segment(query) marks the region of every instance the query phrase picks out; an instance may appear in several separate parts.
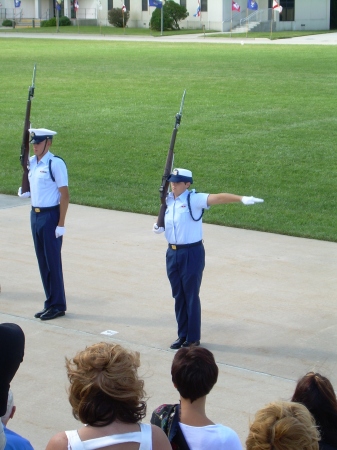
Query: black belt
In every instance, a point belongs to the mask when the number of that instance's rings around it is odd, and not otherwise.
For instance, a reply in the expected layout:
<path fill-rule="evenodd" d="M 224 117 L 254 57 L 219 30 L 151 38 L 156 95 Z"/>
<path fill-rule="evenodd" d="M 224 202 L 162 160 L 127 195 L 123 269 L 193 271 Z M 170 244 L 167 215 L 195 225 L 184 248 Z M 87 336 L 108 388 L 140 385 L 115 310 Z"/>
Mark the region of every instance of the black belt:
<path fill-rule="evenodd" d="M 188 244 L 177 245 L 175 244 L 168 244 L 170 249 L 177 250 L 185 248 L 188 248 L 196 246 L 201 245 L 203 241 L 201 239 L 200 241 Z"/>
<path fill-rule="evenodd" d="M 48 207 L 32 207 L 32 211 L 37 212 L 35 213 L 39 213 L 47 211 L 54 210 L 59 208 L 59 205 L 54 205 L 56 206 Z"/>

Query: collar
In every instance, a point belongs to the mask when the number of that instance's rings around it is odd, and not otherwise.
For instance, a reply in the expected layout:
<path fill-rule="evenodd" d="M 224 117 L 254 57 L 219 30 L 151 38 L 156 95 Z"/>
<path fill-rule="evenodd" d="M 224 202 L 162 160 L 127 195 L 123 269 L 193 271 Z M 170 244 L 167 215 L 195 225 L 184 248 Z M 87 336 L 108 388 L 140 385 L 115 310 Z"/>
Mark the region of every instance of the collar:
<path fill-rule="evenodd" d="M 187 188 L 181 195 L 176 198 L 174 198 L 174 196 L 172 192 L 169 193 L 169 198 L 170 198 L 175 201 L 180 200 L 178 201 L 185 202 L 187 199 L 187 197 L 190 191 Z"/>
<path fill-rule="evenodd" d="M 42 162 L 45 164 L 48 164 L 49 160 L 53 155 L 51 154 L 49 150 L 48 150 L 46 154 L 39 160 L 41 161 L 37 161 L 37 155 L 33 155 L 35 156 L 36 163 L 38 164 Z"/>

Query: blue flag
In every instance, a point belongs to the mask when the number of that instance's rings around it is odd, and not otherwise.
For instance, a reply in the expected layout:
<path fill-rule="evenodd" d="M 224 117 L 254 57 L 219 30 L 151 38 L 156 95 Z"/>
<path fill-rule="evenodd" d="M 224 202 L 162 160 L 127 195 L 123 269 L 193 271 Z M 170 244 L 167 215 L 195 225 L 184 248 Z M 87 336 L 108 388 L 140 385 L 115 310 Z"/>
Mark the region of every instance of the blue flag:
<path fill-rule="evenodd" d="M 248 0 L 247 3 L 247 8 L 253 10 L 258 10 L 258 5 L 256 1 L 252 0 Z"/>
<path fill-rule="evenodd" d="M 162 1 L 160 0 L 149 0 L 149 6 L 151 7 L 162 8 Z"/>
<path fill-rule="evenodd" d="M 21 5 L 21 0 L 14 0 L 14 6 L 15 8 L 19 8 Z"/>

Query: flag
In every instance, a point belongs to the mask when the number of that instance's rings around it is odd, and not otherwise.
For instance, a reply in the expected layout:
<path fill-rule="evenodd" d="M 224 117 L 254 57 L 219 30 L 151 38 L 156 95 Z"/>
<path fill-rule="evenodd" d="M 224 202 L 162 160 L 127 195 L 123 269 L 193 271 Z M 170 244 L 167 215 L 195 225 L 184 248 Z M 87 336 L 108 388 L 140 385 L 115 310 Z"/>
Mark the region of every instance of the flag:
<path fill-rule="evenodd" d="M 21 0 L 14 0 L 14 6 L 15 8 L 19 8 L 21 5 Z"/>
<path fill-rule="evenodd" d="M 195 17 L 200 17 L 201 12 L 200 9 L 200 0 L 198 0 L 198 6 L 195 14 L 192 15 Z"/>
<path fill-rule="evenodd" d="M 123 15 L 126 11 L 126 7 L 123 3 L 122 10 Z"/>
<path fill-rule="evenodd" d="M 273 10 L 278 11 L 280 13 L 281 13 L 283 8 L 282 7 L 282 6 L 278 4 L 276 0 L 273 0 Z"/>
<path fill-rule="evenodd" d="M 248 0 L 247 3 L 247 8 L 253 10 L 258 10 L 258 5 L 256 1 L 252 0 Z"/>
<path fill-rule="evenodd" d="M 234 1 L 232 1 L 232 11 L 236 11 L 240 12 L 240 5 Z"/>
<path fill-rule="evenodd" d="M 61 0 L 56 0 L 56 5 L 55 3 L 56 9 L 56 10 L 61 11 Z"/>
<path fill-rule="evenodd" d="M 76 12 L 79 8 L 79 4 L 77 0 L 75 0 L 74 4 L 74 8 Z"/>
<path fill-rule="evenodd" d="M 162 8 L 162 1 L 160 0 L 149 0 L 149 6 L 151 7 Z"/>

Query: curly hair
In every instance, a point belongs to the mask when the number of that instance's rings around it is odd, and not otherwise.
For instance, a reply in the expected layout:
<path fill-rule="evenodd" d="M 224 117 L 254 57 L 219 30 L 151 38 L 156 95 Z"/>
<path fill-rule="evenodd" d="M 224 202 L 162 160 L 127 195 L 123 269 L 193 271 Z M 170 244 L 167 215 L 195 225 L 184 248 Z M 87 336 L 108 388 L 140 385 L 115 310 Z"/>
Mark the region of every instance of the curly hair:
<path fill-rule="evenodd" d="M 187 348 L 180 348 L 174 357 L 171 368 L 172 381 L 182 397 L 191 401 L 192 402 L 208 394 L 211 390 L 217 381 L 218 375 L 218 368 L 213 355 L 210 351 L 202 347 L 191 346 Z"/>
<path fill-rule="evenodd" d="M 320 429 L 323 438 L 326 429 L 337 429 L 337 399 L 331 382 L 325 377 L 318 373 L 312 372 L 308 372 L 305 376 L 300 379 L 297 384 L 291 401 L 304 404 L 314 417 L 316 422 Z"/>
<path fill-rule="evenodd" d="M 68 378 L 70 383 L 69 392 L 69 401 L 72 407 L 74 417 L 82 423 L 100 427 L 105 426 L 117 420 L 127 423 L 137 423 L 146 416 L 146 402 L 143 400 L 145 396 L 144 383 L 138 376 L 137 370 L 140 364 L 139 353 L 129 351 L 117 344 L 101 342 L 93 345 L 78 353 L 72 360 L 66 359 L 66 366 Z"/>
<path fill-rule="evenodd" d="M 319 433 L 316 426 L 313 418 L 307 408 L 299 403 L 287 402 L 275 402 L 267 405 L 256 413 L 254 422 L 251 424 L 249 434 L 246 441 L 246 450 L 318 450 Z"/>

